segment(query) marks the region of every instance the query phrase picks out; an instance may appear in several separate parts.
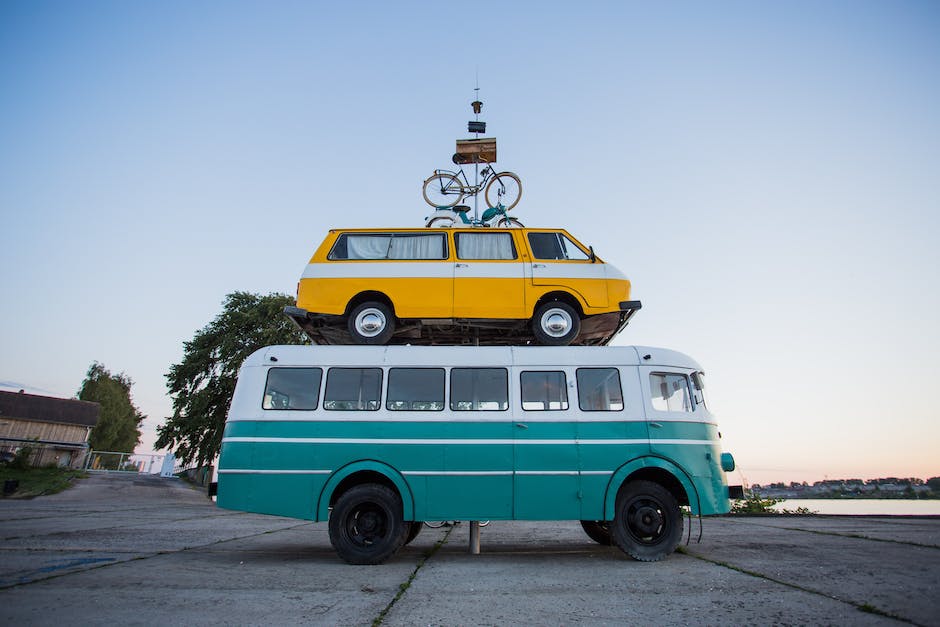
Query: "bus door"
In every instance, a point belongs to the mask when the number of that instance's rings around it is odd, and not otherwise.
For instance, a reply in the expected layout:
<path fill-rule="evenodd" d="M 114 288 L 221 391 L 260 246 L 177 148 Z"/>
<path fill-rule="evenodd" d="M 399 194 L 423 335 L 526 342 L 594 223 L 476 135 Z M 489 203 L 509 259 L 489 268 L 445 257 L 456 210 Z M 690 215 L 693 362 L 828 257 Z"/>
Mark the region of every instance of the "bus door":
<path fill-rule="evenodd" d="M 547 366 L 521 366 L 513 370 L 519 384 L 520 396 L 515 409 L 514 430 L 515 446 L 514 513 L 516 518 L 552 520 L 577 519 L 580 513 L 577 437 L 577 424 L 571 407 L 574 376 L 573 369 Z"/>
<path fill-rule="evenodd" d="M 455 231 L 454 293 L 453 317 L 466 319 L 493 318 L 509 319 L 529 317 L 525 310 L 525 265 L 521 260 L 510 230 L 498 229 L 484 230 Z"/>
<path fill-rule="evenodd" d="M 643 410 L 643 398 L 635 369 L 610 366 L 577 367 L 576 374 L 577 395 L 575 402 L 579 412 L 578 433 L 578 446 L 581 498 L 581 520 L 603 520 L 604 502 L 613 472 L 629 461 L 647 455 L 650 449 L 648 427 Z"/>
<path fill-rule="evenodd" d="M 450 370 L 450 392 L 449 419 L 440 425 L 446 432 L 442 432 L 443 473 L 429 483 L 428 519 L 461 520 L 512 519 L 513 468 L 512 426 L 509 411 L 508 372 L 507 368 L 477 367 L 455 367 Z"/>

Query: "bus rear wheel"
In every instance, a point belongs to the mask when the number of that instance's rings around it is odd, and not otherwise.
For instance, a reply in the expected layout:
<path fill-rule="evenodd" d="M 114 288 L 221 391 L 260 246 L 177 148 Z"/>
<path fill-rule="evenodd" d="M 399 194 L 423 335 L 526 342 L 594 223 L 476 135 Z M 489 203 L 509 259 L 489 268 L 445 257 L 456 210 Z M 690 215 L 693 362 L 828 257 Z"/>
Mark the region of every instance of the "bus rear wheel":
<path fill-rule="evenodd" d="M 606 521 L 599 521 L 581 520 L 580 522 L 583 529 L 590 539 L 604 546 L 609 546 L 612 544 L 610 528 L 610 523 Z"/>
<path fill-rule="evenodd" d="M 683 527 L 683 519 L 676 498 L 660 484 L 644 480 L 636 480 L 625 484 L 620 490 L 616 500 L 615 517 L 611 527 L 611 536 L 614 543 L 622 550 L 636 560 L 647 562 L 659 561 L 674 551 L 681 540 Z"/>
<path fill-rule="evenodd" d="M 351 488 L 338 498 L 329 517 L 329 535 L 332 546 L 341 558 L 351 564 L 370 565 L 382 563 L 402 547 L 409 529 L 405 525 L 401 500 L 397 494 L 386 486 L 375 484 L 362 484 Z"/>

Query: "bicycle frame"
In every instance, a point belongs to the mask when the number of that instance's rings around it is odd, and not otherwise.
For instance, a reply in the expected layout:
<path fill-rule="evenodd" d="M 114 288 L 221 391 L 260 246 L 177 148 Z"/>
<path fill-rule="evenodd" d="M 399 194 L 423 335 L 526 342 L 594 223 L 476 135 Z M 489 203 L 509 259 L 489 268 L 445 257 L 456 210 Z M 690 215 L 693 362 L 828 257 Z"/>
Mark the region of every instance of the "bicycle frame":
<path fill-rule="evenodd" d="M 477 185 L 470 184 L 466 174 L 462 166 L 458 166 L 458 171 L 453 171 L 442 169 L 436 169 L 434 174 L 448 174 L 453 176 L 459 180 L 461 179 L 462 195 L 466 197 L 478 195 L 486 186 L 489 181 L 495 174 L 495 168 L 488 162 L 483 163 L 487 163 L 481 172 L 482 178 Z"/>

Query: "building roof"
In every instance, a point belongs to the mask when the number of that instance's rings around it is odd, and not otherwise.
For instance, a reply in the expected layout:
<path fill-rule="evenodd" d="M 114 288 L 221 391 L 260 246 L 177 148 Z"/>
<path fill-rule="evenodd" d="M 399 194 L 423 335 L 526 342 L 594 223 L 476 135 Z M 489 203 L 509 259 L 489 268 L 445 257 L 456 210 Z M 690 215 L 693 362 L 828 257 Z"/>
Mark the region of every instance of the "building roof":
<path fill-rule="evenodd" d="M 93 427 L 97 423 L 100 413 L 100 403 L 35 395 L 19 392 L 0 391 L 0 419 L 7 418 L 43 422 L 72 424 Z"/>

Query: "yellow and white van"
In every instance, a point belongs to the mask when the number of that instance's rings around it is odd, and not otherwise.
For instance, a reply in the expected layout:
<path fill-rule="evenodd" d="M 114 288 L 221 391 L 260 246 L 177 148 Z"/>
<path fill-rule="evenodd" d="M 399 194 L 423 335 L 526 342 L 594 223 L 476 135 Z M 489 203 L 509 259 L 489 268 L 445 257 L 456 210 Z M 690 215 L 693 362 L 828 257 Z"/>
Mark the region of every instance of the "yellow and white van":
<path fill-rule="evenodd" d="M 625 325 L 642 304 L 630 300 L 630 282 L 624 275 L 562 229 L 507 228 L 442 228 L 332 229 L 308 262 L 298 285 L 296 306 L 284 310 L 315 342 L 330 344 L 383 344 L 390 343 L 431 344 L 514 344 L 534 342 L 550 345 L 606 345 Z"/>

